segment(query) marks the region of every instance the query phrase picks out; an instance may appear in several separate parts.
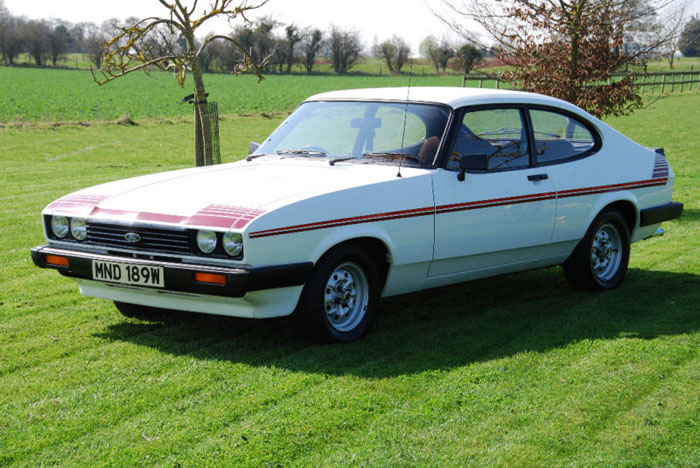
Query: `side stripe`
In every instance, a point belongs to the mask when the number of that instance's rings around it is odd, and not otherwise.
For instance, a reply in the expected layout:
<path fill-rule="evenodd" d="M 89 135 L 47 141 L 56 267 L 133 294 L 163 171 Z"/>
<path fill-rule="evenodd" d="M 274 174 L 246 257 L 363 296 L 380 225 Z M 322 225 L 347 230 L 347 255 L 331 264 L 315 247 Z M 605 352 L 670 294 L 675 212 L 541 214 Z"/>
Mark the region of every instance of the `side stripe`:
<path fill-rule="evenodd" d="M 661 186 L 666 184 L 667 178 L 658 178 L 649 180 L 569 190 L 560 192 L 552 192 L 476 201 L 432 207 L 428 207 L 367 215 L 290 226 L 258 231 L 249 234 L 249 238 L 257 238 L 301 232 L 364 223 L 422 216 L 433 214 L 440 214 L 531 202 L 596 194 L 639 188 Z"/>

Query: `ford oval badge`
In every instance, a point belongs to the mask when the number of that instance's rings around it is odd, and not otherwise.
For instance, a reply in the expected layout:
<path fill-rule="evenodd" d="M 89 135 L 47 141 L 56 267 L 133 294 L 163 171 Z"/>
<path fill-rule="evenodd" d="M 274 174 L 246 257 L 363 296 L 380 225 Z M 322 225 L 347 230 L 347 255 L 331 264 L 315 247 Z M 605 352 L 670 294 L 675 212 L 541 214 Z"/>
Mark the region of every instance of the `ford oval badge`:
<path fill-rule="evenodd" d="M 124 236 L 125 240 L 130 243 L 133 244 L 137 243 L 141 241 L 141 237 L 138 233 L 132 232 L 127 232 Z"/>

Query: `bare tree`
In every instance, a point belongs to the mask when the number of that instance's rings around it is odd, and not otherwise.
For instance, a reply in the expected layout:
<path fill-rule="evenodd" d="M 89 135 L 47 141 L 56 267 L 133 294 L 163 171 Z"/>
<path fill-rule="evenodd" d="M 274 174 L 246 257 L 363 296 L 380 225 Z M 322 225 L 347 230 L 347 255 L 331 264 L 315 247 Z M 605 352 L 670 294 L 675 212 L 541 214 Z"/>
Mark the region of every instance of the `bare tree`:
<path fill-rule="evenodd" d="M 373 52 L 376 57 L 383 60 L 385 63 L 389 72 L 394 74 L 395 58 L 396 60 L 397 50 L 394 44 L 390 40 L 386 40 L 373 46 Z"/>
<path fill-rule="evenodd" d="M 0 52 L 3 62 L 9 65 L 13 64 L 16 57 L 21 52 L 23 43 L 22 36 L 22 28 L 23 24 L 22 20 L 12 16 L 8 10 L 4 6 L 1 0 L 0 1 Z"/>
<path fill-rule="evenodd" d="M 315 63 L 316 56 L 323 46 L 323 35 L 322 31 L 318 29 L 315 29 L 305 35 L 302 45 L 304 57 L 304 63 L 307 73 L 312 73 L 313 67 Z"/>
<path fill-rule="evenodd" d="M 458 48 L 455 54 L 455 59 L 459 67 L 463 72 L 465 76 L 469 74 L 473 67 L 477 65 L 482 58 L 482 53 L 478 48 L 471 44 L 465 44 Z"/>
<path fill-rule="evenodd" d="M 97 69 L 101 68 L 104 54 L 104 45 L 107 41 L 107 37 L 103 35 L 96 27 L 85 34 L 82 43 L 82 49 L 89 57 L 91 61 Z"/>
<path fill-rule="evenodd" d="M 679 50 L 683 36 L 683 25 L 686 19 L 686 14 L 689 4 L 689 0 L 680 0 L 671 7 L 666 8 L 665 12 L 662 12 L 661 27 L 662 36 L 669 38 L 666 42 L 660 46 L 662 50 L 668 58 L 670 68 L 673 70 L 676 54 Z"/>
<path fill-rule="evenodd" d="M 262 79 L 258 66 L 266 60 L 264 56 L 255 61 L 249 52 L 231 36 L 219 35 L 209 35 L 198 46 L 195 36 L 196 32 L 211 19 L 219 17 L 226 19 L 230 22 L 240 17 L 249 24 L 246 13 L 265 4 L 268 0 L 261 0 L 256 3 L 250 3 L 246 0 L 212 0 L 207 8 L 200 12 L 197 8 L 198 0 L 193 0 L 190 5 L 185 5 L 183 0 L 159 0 L 160 4 L 168 11 L 163 17 L 149 17 L 118 28 L 118 32 L 105 45 L 105 54 L 99 76 L 93 71 L 93 78 L 98 84 L 102 85 L 136 71 L 147 71 L 151 66 L 173 72 L 179 85 L 184 88 L 187 72 L 191 73 L 194 84 L 193 100 L 195 107 L 195 165 L 212 165 L 212 149 L 211 126 L 204 83 L 199 58 L 208 45 L 217 40 L 227 41 L 242 52 L 244 61 L 236 71 L 251 69 Z M 181 35 L 184 40 L 182 47 L 178 42 L 174 43 L 166 38 L 176 34 Z"/>
<path fill-rule="evenodd" d="M 283 42 L 286 68 L 286 73 L 290 73 L 293 64 L 296 57 L 295 48 L 296 44 L 302 40 L 302 37 L 297 26 L 290 24 L 285 29 L 285 38 Z"/>
<path fill-rule="evenodd" d="M 419 51 L 421 55 L 432 63 L 435 69 L 436 74 L 440 74 L 440 69 L 444 73 L 446 70 L 449 60 L 454 56 L 454 49 L 446 39 L 437 40 L 434 36 L 427 36 L 421 43 L 419 47 Z"/>
<path fill-rule="evenodd" d="M 403 66 L 406 62 L 410 54 L 410 47 L 404 39 L 395 35 L 390 39 L 377 44 L 373 47 L 375 56 L 384 60 L 390 73 L 400 73 Z"/>
<path fill-rule="evenodd" d="M 635 64 L 645 55 L 662 48 L 673 37 L 670 32 L 659 25 L 657 12 L 663 11 L 675 0 L 507 0 L 491 3 L 484 3 L 477 0 L 442 0 L 450 14 L 439 15 L 443 21 L 465 37 L 482 41 L 479 45 L 496 45 L 500 59 L 513 63 L 512 69 L 500 75 L 522 89 L 544 93 L 570 101 L 598 116 L 627 113 L 642 104 L 633 79 L 611 80 L 612 74 L 629 63 Z M 468 19 L 476 21 L 487 34 L 480 38 L 463 26 Z"/>
<path fill-rule="evenodd" d="M 43 62 L 47 55 L 48 49 L 48 36 L 50 29 L 45 21 L 30 20 L 25 23 L 22 28 L 22 38 L 26 50 L 34 59 L 37 66 L 43 66 Z"/>
<path fill-rule="evenodd" d="M 360 57 L 362 49 L 362 45 L 358 31 L 353 30 L 347 30 L 331 25 L 330 30 L 329 46 L 330 50 L 332 65 L 335 72 L 339 74 L 344 74 L 348 72 Z"/>
<path fill-rule="evenodd" d="M 53 67 L 55 67 L 59 58 L 65 55 L 68 47 L 69 36 L 67 28 L 63 25 L 56 25 L 47 35 L 47 48 L 49 57 L 52 61 Z"/>

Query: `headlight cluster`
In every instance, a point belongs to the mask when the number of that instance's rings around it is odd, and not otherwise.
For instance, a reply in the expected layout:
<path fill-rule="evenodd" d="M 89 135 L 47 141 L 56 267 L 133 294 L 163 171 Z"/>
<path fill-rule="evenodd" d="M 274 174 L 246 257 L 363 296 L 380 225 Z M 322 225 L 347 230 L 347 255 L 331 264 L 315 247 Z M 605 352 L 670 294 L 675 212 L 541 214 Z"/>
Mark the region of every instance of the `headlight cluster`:
<path fill-rule="evenodd" d="M 86 220 L 83 218 L 68 218 L 64 216 L 51 216 L 50 226 L 52 234 L 59 239 L 67 239 L 69 232 L 74 240 L 82 241 L 87 238 Z"/>
<path fill-rule="evenodd" d="M 200 251 L 206 254 L 214 253 L 219 243 L 225 253 L 232 257 L 237 257 L 241 255 L 243 249 L 242 234 L 234 232 L 218 233 L 208 230 L 201 230 L 197 232 L 196 239 L 197 246 Z"/>

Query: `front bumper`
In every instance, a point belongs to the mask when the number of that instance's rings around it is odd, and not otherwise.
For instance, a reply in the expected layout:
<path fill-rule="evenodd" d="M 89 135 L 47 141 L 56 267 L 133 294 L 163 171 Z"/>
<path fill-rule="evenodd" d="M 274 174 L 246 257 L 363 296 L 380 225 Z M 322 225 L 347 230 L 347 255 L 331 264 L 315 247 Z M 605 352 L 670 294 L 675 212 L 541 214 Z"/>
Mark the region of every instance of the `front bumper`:
<path fill-rule="evenodd" d="M 150 288 L 152 289 L 237 298 L 244 297 L 248 292 L 302 285 L 308 280 L 314 263 L 310 262 L 260 267 L 225 267 L 197 264 L 169 262 L 100 254 L 45 246 L 39 246 L 31 250 L 33 262 L 39 267 L 56 269 L 64 276 L 80 279 L 92 280 L 92 260 L 112 262 L 143 266 L 153 266 L 162 267 L 164 272 L 164 288 Z M 225 284 L 215 284 L 199 282 L 195 278 L 195 273 L 206 273 L 225 276 Z M 67 265 L 63 266 L 46 262 L 47 255 L 67 258 Z"/>

